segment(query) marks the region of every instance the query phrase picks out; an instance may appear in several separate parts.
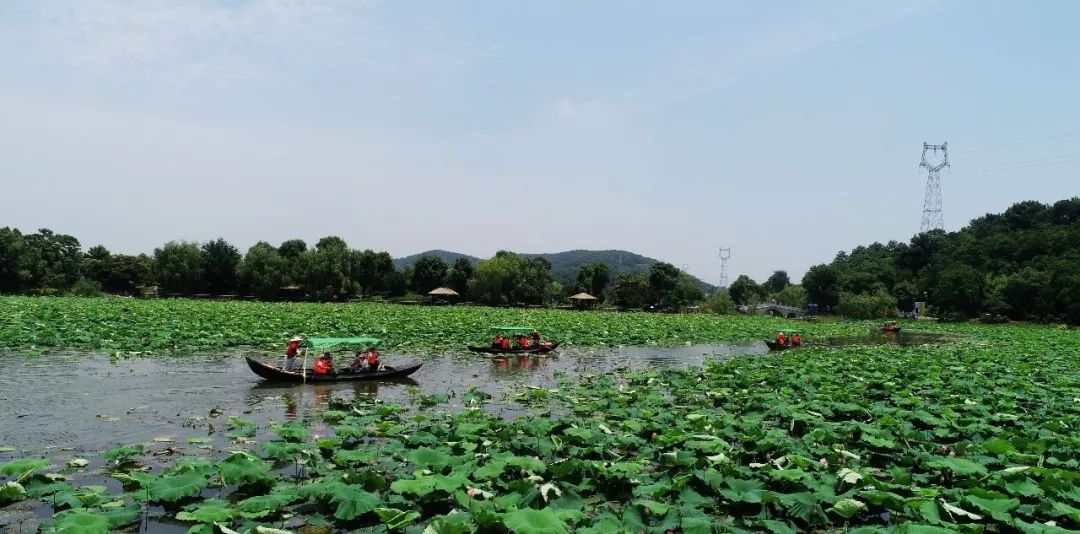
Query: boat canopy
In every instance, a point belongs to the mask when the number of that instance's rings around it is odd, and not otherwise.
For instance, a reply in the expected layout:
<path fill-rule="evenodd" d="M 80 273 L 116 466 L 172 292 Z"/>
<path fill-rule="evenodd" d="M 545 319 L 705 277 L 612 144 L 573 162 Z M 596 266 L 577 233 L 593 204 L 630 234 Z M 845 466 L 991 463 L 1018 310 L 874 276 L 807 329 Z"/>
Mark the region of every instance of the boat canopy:
<path fill-rule="evenodd" d="M 796 334 L 802 335 L 802 332 L 799 330 L 787 329 L 782 330 L 778 331 L 786 336 L 788 336 Z"/>
<path fill-rule="evenodd" d="M 324 337 L 311 337 L 303 340 L 300 345 L 303 347 L 318 351 L 361 351 L 369 348 L 378 346 L 381 342 L 380 338 L 370 337 L 342 337 L 338 338 Z"/>
<path fill-rule="evenodd" d="M 509 326 L 500 326 L 496 327 L 491 327 L 491 333 L 508 334 L 530 334 L 535 330 L 531 327 Z"/>

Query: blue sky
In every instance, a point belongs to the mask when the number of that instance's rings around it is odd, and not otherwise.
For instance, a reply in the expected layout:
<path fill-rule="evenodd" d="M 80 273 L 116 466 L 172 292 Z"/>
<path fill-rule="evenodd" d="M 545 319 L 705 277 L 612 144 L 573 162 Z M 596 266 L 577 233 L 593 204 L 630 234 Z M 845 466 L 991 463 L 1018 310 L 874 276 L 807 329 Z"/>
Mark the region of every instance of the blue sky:
<path fill-rule="evenodd" d="M 0 130 L 1 178 L 8 201 L 0 225 L 52 228 L 120 252 L 146 252 L 170 239 L 206 240 L 221 236 L 245 249 L 256 241 L 341 235 L 352 245 L 404 255 L 436 247 L 487 256 L 502 248 L 531 252 L 623 248 L 669 261 L 713 283 L 719 275 L 718 245 L 734 249 L 729 271 L 763 279 L 774 269 L 786 269 L 795 277 L 839 251 L 877 240 L 908 240 L 919 228 L 925 176 L 918 168 L 922 142 L 948 142 L 953 166 L 942 173 L 946 229 L 957 229 L 975 217 L 1025 199 L 1052 201 L 1080 194 L 1079 36 L 1080 2 L 605 2 L 348 2 L 276 0 L 189 1 L 8 0 L 0 5 Z"/>

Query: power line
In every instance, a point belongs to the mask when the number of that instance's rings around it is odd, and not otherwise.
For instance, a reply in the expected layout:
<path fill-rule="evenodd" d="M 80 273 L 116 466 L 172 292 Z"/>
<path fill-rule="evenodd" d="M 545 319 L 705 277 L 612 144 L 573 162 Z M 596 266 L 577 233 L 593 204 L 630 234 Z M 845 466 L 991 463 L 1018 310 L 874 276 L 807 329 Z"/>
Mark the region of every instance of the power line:
<path fill-rule="evenodd" d="M 1017 142 L 998 145 L 994 145 L 972 149 L 957 151 L 953 151 L 958 154 L 964 154 L 982 152 L 1009 148 L 1058 140 L 1071 138 L 1080 137 L 1080 132 L 1076 132 L 1067 134 L 1049 137 L 1035 139 Z"/>
<path fill-rule="evenodd" d="M 1075 163 L 1079 161 L 1077 158 L 1078 153 L 1073 153 L 1050 157 L 1001 163 L 975 168 L 957 170 L 952 172 L 957 174 L 979 172 L 1030 168 Z"/>

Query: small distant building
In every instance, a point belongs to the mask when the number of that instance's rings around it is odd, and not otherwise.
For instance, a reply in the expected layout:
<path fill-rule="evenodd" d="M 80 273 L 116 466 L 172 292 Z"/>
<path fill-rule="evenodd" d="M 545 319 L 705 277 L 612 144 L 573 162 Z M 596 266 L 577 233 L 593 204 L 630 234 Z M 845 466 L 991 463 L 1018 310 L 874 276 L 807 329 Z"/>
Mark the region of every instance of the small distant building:
<path fill-rule="evenodd" d="M 440 287 L 431 291 L 427 294 L 432 301 L 436 303 L 450 303 L 455 302 L 460 298 L 460 294 L 450 288 Z"/>
<path fill-rule="evenodd" d="M 599 301 L 596 297 L 584 292 L 569 296 L 569 299 L 574 308 L 579 309 L 587 309 L 594 308 L 598 305 Z"/>

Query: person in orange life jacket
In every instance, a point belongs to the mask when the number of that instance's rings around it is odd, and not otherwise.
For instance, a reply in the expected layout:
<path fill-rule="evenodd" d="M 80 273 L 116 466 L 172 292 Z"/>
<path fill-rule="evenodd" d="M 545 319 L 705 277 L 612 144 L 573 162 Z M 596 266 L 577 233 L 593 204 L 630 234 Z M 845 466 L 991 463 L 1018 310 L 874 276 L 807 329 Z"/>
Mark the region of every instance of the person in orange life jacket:
<path fill-rule="evenodd" d="M 530 342 L 528 337 L 524 335 L 521 335 L 518 340 L 518 344 L 519 348 L 526 349 L 530 348 Z"/>
<path fill-rule="evenodd" d="M 501 338 L 500 344 L 500 348 L 504 350 L 508 350 L 511 348 L 509 339 L 506 335 Z"/>
<path fill-rule="evenodd" d="M 313 373 L 317 375 L 325 375 L 333 373 L 333 362 L 332 355 L 328 352 L 327 352 L 313 362 Z"/>
<path fill-rule="evenodd" d="M 491 347 L 497 349 L 502 348 L 502 336 L 500 335 L 496 335 L 492 343 Z"/>
<path fill-rule="evenodd" d="M 296 357 L 298 352 L 299 344 L 302 338 L 294 337 L 290 339 L 285 352 L 286 357 L 284 366 L 284 370 L 290 372 L 294 371 Z"/>
<path fill-rule="evenodd" d="M 791 345 L 794 346 L 800 346 L 801 344 L 801 335 L 797 333 L 796 333 L 792 335 L 791 341 Z"/>
<path fill-rule="evenodd" d="M 365 357 L 368 364 L 368 372 L 377 372 L 379 367 L 379 354 L 376 349 L 372 347 L 373 348 L 368 348 L 367 352 L 365 353 Z"/>
<path fill-rule="evenodd" d="M 787 341 L 783 333 L 784 332 L 778 332 L 775 339 L 779 346 L 781 347 L 785 347 L 787 343 Z"/>

